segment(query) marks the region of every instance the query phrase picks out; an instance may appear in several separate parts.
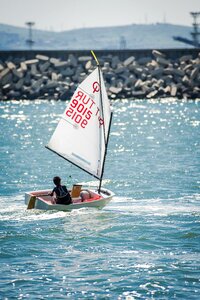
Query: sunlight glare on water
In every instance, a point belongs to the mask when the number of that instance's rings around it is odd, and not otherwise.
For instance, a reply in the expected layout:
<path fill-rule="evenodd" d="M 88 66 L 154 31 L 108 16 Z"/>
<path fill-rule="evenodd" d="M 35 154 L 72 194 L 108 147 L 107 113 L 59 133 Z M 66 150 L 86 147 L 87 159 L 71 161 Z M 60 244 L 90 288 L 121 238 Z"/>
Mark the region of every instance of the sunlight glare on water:
<path fill-rule="evenodd" d="M 20 101 L 0 102 L 1 149 L 0 222 L 0 256 L 1 260 L 0 299 L 116 299 L 120 300 L 151 299 L 199 299 L 200 289 L 199 275 L 200 265 L 199 247 L 200 243 L 199 219 L 200 215 L 200 180 L 199 176 L 200 166 L 200 101 L 176 101 L 172 99 L 159 100 L 137 101 L 125 100 L 112 102 L 114 114 L 105 169 L 103 185 L 117 194 L 111 203 L 102 210 L 83 209 L 70 212 L 27 210 L 23 200 L 25 191 L 53 188 L 52 177 L 58 174 L 69 187 L 76 182 L 90 183 L 92 187 L 98 184 L 96 180 L 49 151 L 44 147 L 48 142 L 67 103 L 52 101 Z"/>

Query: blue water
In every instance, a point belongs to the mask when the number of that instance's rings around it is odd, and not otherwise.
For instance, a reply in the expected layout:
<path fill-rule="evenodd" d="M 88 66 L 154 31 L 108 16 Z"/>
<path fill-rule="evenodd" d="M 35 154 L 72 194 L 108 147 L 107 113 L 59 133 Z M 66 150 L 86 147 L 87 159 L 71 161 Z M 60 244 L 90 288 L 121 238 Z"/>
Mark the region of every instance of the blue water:
<path fill-rule="evenodd" d="M 0 102 L 0 126 L 1 130 L 0 143 L 1 152 L 0 163 L 0 261 L 1 265 L 0 286 L 0 299 L 115 299 L 119 300 L 146 299 L 200 299 L 200 176 L 200 101 L 174 101 L 168 99 L 164 101 L 113 101 L 114 115 L 107 158 L 103 185 L 117 194 L 111 203 L 101 211 L 85 209 L 69 213 L 52 211 L 48 212 L 31 210 L 27 211 L 24 202 L 24 191 L 53 187 L 52 179 L 53 175 L 60 175 L 69 188 L 75 182 L 97 183 L 94 179 L 46 149 L 45 145 L 48 141 L 67 103 L 61 102 L 31 101 L 19 102 Z"/>

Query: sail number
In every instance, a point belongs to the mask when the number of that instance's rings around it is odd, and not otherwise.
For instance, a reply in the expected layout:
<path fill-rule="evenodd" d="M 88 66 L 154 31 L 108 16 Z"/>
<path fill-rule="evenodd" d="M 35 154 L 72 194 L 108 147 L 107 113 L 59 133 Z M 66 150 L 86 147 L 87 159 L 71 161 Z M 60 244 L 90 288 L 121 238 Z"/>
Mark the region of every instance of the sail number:
<path fill-rule="evenodd" d="M 74 122 L 78 124 L 83 128 L 87 127 L 88 122 L 91 118 L 95 107 L 95 103 L 92 99 L 88 97 L 86 99 L 86 94 L 85 95 L 80 89 L 71 101 L 68 108 L 65 113 L 67 117 L 71 118 Z M 98 117 L 100 127 L 104 123 L 102 118 Z M 99 108 L 95 108 L 95 115 L 97 116 L 99 113 Z"/>
<path fill-rule="evenodd" d="M 76 99 L 73 99 L 70 104 L 70 106 L 66 112 L 66 115 L 72 119 L 73 120 L 83 128 L 85 128 L 88 123 L 88 120 L 91 118 L 92 112 L 86 107 Z"/>

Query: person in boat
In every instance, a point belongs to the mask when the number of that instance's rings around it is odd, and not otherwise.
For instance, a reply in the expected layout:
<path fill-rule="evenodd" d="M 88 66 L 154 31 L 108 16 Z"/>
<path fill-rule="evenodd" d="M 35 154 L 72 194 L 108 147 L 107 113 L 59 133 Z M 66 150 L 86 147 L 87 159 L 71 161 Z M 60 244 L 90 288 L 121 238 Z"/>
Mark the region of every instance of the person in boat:
<path fill-rule="evenodd" d="M 55 185 L 54 189 L 52 191 L 49 195 L 53 197 L 53 199 L 52 203 L 55 204 L 63 204 L 67 205 L 72 203 L 72 200 L 70 194 L 65 185 L 61 185 L 61 178 L 59 176 L 55 176 L 53 179 L 53 181 Z"/>

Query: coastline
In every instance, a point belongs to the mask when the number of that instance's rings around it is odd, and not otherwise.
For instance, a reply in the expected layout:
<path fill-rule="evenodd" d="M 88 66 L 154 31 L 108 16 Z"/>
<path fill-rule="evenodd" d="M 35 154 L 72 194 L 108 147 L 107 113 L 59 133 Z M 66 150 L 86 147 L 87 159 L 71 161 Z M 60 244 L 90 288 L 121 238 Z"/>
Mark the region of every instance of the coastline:
<path fill-rule="evenodd" d="M 173 57 L 167 55 L 166 51 L 150 50 L 147 55 L 140 53 L 140 55 L 131 55 L 131 51 L 125 58 L 117 52 L 113 54 L 106 53 L 103 51 L 97 54 L 105 78 L 108 95 L 111 99 L 124 98 L 142 99 L 161 98 L 172 97 L 180 99 L 196 99 L 200 98 L 200 52 L 196 51 L 193 55 L 191 53 L 183 55 L 180 53 Z M 72 51 L 65 56 L 60 58 L 42 54 L 40 50 L 33 57 L 15 56 L 1 57 L 0 62 L 0 100 L 23 100 L 27 99 L 32 100 L 38 99 L 65 100 L 69 99 L 73 94 L 78 84 L 97 66 L 91 55 L 76 54 Z"/>

